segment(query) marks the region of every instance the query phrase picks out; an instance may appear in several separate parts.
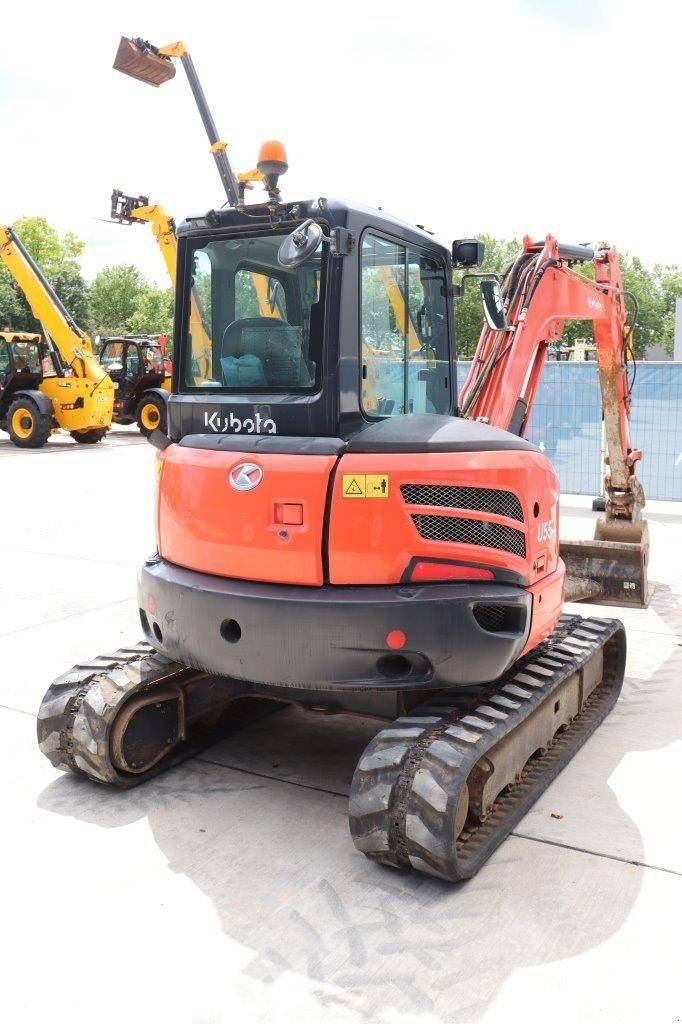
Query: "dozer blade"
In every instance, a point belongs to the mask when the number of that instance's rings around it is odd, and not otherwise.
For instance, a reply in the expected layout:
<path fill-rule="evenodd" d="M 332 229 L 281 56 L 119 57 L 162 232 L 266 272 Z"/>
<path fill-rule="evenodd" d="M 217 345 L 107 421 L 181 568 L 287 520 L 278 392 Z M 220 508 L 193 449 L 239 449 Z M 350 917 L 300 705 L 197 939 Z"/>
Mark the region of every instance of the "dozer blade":
<path fill-rule="evenodd" d="M 125 37 L 121 37 L 113 68 L 139 81 L 158 87 L 175 76 L 175 68 L 170 58 L 159 55 L 141 46 L 139 41 Z"/>
<path fill-rule="evenodd" d="M 643 520 L 632 522 L 621 520 L 610 520 L 600 517 L 597 521 L 594 540 L 561 542 L 560 553 L 566 565 L 566 581 L 564 595 L 565 601 L 587 601 L 610 605 L 642 608 L 647 606 L 650 596 L 647 569 L 649 550 L 648 523 Z"/>

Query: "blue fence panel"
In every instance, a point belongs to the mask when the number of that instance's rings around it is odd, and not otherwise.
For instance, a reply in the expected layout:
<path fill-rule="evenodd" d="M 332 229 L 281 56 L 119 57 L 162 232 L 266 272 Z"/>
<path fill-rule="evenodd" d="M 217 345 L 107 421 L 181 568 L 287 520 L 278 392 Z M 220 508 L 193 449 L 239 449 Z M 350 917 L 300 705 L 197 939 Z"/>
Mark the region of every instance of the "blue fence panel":
<path fill-rule="evenodd" d="M 601 403 L 596 362 L 550 362 L 545 365 L 527 432 L 528 439 L 540 447 L 556 467 L 563 493 L 597 495 L 602 492 L 602 426 Z M 637 471 L 647 496 L 652 499 L 682 501 L 682 363 L 638 363 L 632 403 L 631 436 L 633 447 L 641 449 L 645 455 Z M 471 362 L 459 362 L 457 386 L 461 389 Z"/>
<path fill-rule="evenodd" d="M 633 447 L 643 450 L 643 458 L 637 469 L 638 476 L 643 485 L 645 493 L 651 499 L 682 501 L 682 363 L 655 363 L 637 363 L 637 373 L 633 389 L 630 432 Z"/>
<path fill-rule="evenodd" d="M 558 472 L 562 491 L 566 493 L 598 495 L 602 489 L 602 426 L 601 403 L 596 364 L 588 362 L 576 363 L 547 362 L 544 369 L 526 435 L 531 442 L 539 446 L 552 462 Z"/>

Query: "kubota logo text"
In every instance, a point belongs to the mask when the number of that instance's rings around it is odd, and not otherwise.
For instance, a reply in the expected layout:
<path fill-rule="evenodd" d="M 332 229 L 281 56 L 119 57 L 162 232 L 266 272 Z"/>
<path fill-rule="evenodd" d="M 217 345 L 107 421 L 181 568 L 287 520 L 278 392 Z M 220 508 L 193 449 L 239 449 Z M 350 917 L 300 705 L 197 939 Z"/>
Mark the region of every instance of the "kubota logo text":
<path fill-rule="evenodd" d="M 221 416 L 217 411 L 211 414 L 204 412 L 204 426 L 215 432 L 228 433 L 275 434 L 277 429 L 274 419 L 261 417 L 259 413 L 255 413 L 252 417 L 239 418 L 231 411 L 229 415 Z"/>

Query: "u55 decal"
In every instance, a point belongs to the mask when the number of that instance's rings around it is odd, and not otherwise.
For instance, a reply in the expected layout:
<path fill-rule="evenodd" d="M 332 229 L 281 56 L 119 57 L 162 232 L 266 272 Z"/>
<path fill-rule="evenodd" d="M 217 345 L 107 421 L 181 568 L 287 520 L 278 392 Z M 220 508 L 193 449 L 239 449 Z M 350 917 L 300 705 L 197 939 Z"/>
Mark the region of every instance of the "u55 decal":
<path fill-rule="evenodd" d="M 553 540 L 556 535 L 556 526 L 554 518 L 538 523 L 537 534 L 537 538 L 540 543 Z"/>

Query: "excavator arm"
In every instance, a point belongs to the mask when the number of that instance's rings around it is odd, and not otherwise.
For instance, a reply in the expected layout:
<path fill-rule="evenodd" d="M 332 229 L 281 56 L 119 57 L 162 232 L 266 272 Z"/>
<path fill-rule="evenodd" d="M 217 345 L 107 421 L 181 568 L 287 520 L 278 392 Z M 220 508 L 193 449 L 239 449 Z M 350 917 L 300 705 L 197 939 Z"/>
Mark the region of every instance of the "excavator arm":
<path fill-rule="evenodd" d="M 525 237 L 521 254 L 503 276 L 501 292 L 506 324 L 500 331 L 487 324 L 481 333 L 469 374 L 459 395 L 463 414 L 523 436 L 528 423 L 550 343 L 560 340 L 566 321 L 585 320 L 593 322 L 602 402 L 607 468 L 603 487 L 607 496 L 605 517 L 598 519 L 595 541 L 562 543 L 561 552 L 568 569 L 567 597 L 641 605 L 648 601 L 646 570 L 648 555 L 648 528 L 639 513 L 646 500 L 635 470 L 642 453 L 631 446 L 629 431 L 630 391 L 627 376 L 631 329 L 627 323 L 627 310 L 617 254 L 613 247 L 594 251 L 586 246 L 563 246 L 551 234 L 541 243 Z M 572 264 L 594 263 L 594 280 L 572 270 Z"/>

